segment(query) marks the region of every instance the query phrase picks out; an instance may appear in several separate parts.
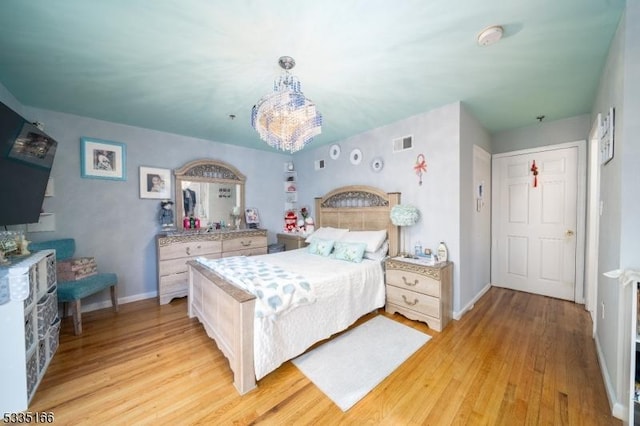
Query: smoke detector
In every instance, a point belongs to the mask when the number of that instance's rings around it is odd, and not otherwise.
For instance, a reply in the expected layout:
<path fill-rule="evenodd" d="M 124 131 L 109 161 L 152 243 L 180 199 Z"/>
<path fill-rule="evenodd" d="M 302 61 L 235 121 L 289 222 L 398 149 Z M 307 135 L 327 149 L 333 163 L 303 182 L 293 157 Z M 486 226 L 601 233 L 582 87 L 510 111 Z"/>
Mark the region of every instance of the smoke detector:
<path fill-rule="evenodd" d="M 482 30 L 479 34 L 477 38 L 478 44 L 481 46 L 487 46 L 495 43 L 500 40 L 503 34 L 503 28 L 497 25 L 493 25 Z"/>

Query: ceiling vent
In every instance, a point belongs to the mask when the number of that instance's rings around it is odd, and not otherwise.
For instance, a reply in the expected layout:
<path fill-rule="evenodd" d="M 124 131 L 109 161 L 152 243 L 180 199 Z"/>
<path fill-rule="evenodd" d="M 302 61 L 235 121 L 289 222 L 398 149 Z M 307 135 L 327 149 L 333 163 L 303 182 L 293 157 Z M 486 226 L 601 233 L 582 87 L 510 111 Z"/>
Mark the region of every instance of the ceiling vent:
<path fill-rule="evenodd" d="M 412 135 L 411 135 L 399 138 L 393 140 L 393 151 L 394 153 L 403 151 L 408 150 L 413 148 L 413 139 Z"/>

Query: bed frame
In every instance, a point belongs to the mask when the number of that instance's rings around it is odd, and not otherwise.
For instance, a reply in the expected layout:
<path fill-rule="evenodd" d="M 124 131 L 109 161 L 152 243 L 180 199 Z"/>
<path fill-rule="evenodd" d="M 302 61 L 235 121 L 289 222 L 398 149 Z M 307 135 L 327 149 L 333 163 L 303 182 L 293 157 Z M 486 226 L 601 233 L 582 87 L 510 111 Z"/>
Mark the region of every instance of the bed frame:
<path fill-rule="evenodd" d="M 244 394 L 255 388 L 253 341 L 255 296 L 231 284 L 215 272 L 194 261 L 188 262 L 189 274 L 188 314 L 190 318 L 196 317 L 203 325 L 208 336 L 215 340 L 218 347 L 228 359 L 234 375 L 234 385 L 240 394 Z M 387 229 L 389 241 L 389 254 L 393 256 L 397 255 L 399 246 L 399 228 L 392 224 L 389 217 L 390 209 L 400 202 L 400 193 L 386 193 L 376 188 L 367 186 L 347 186 L 332 191 L 324 196 L 315 199 L 316 229 L 323 226 L 346 228 L 353 230 L 374 230 Z"/>

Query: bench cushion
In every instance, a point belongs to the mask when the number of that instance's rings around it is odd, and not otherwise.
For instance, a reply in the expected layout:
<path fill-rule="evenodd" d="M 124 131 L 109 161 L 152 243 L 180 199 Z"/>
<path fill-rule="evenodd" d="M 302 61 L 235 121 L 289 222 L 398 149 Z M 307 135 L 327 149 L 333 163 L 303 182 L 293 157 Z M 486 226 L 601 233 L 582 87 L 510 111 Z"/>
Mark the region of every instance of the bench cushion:
<path fill-rule="evenodd" d="M 75 300 L 78 300 L 112 286 L 117 285 L 117 275 L 114 273 L 99 273 L 96 275 L 73 281 L 58 282 L 58 300 L 61 302 L 67 302 Z"/>

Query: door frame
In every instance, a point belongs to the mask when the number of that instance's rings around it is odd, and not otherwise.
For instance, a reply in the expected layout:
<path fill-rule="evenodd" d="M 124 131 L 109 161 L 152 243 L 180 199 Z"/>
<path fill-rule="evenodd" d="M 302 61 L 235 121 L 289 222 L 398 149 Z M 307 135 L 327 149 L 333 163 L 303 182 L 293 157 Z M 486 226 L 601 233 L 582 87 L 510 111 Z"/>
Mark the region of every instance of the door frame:
<path fill-rule="evenodd" d="M 493 155 L 493 159 L 522 155 L 534 154 L 547 151 L 576 147 L 578 151 L 577 155 L 578 159 L 577 169 L 576 232 L 576 256 L 574 298 L 574 303 L 584 304 L 585 298 L 584 276 L 585 268 L 585 246 L 586 202 L 587 166 L 586 162 L 587 144 L 586 139 L 577 141 L 544 146 L 507 152 Z M 499 188 L 500 182 L 496 182 L 497 178 L 496 174 L 492 172 L 492 220 L 491 218 L 492 226 L 491 237 L 492 245 L 491 268 L 491 276 L 492 280 L 496 275 L 498 259 L 493 255 L 494 249 L 497 245 L 497 229 L 499 229 L 496 216 L 500 208 L 499 203 L 499 192 L 495 188 Z"/>
<path fill-rule="evenodd" d="M 589 135 L 588 172 L 588 191 L 587 204 L 585 256 L 586 261 L 585 274 L 585 307 L 591 315 L 592 321 L 592 332 L 594 337 L 597 330 L 597 303 L 599 236 L 600 202 L 600 159 L 601 115 L 599 112 L 594 121 Z"/>

